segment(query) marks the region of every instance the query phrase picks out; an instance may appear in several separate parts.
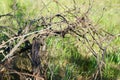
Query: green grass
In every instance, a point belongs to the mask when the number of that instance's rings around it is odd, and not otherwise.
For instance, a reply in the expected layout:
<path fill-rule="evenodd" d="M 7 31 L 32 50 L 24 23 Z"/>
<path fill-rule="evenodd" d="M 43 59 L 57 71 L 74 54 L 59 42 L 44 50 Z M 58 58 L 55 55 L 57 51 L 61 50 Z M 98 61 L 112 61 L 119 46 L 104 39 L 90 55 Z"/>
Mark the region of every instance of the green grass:
<path fill-rule="evenodd" d="M 88 80 L 88 79 L 95 71 L 97 67 L 97 63 L 94 57 L 92 56 L 87 56 L 89 53 L 88 54 L 86 50 L 85 52 L 85 46 L 79 43 L 77 43 L 76 39 L 68 34 L 65 38 L 61 38 L 60 36 L 50 37 L 48 37 L 46 41 L 48 49 L 49 61 L 48 71 L 47 74 L 48 80 L 79 80 L 79 76 L 80 77 L 84 80 Z M 59 3 L 61 4 L 57 5 L 53 0 L 43 0 L 46 5 L 49 5 L 43 9 L 44 5 L 45 4 L 41 4 L 41 0 L 17 0 L 19 9 L 20 10 L 16 11 L 16 16 L 20 24 L 16 24 L 18 23 L 14 21 L 11 23 L 7 22 L 7 25 L 10 25 L 9 24 L 13 26 L 17 29 L 21 26 L 23 26 L 25 21 L 34 18 L 36 18 L 42 15 L 45 16 L 53 15 L 64 11 L 64 9 L 73 8 L 74 5 L 72 0 L 59 0 Z M 88 16 L 95 25 L 97 23 L 99 27 L 115 35 L 119 33 L 120 33 L 120 18 L 119 20 L 120 12 L 120 0 L 94 0 L 93 6 Z M 105 60 L 106 64 L 103 71 L 103 79 L 106 80 L 115 80 L 120 79 L 120 44 L 120 37 L 118 37 L 114 40 L 113 40 L 109 47 L 108 47 L 106 56 Z M 12 5 L 12 0 L 0 0 L 0 14 L 4 14 L 12 11 L 13 10 L 9 7 Z M 76 3 L 77 7 L 80 7 L 81 13 L 80 15 L 84 13 L 89 6 L 89 0 L 76 0 Z M 3 35 L 0 35 L 0 44 L 4 38 L 5 41 L 6 37 Z M 4 20 L 4 18 L 3 17 L 0 21 Z M 0 55 L 0 61 L 2 57 Z M 0 23 L 2 25 L 5 23 Z M 78 45 L 79 45 L 79 47 L 75 46 Z M 72 17 L 70 20 L 72 21 Z M 41 11 L 39 10 L 44 9 Z M 103 9 L 104 7 L 104 11 Z M 98 21 L 99 19 L 99 23 Z"/>

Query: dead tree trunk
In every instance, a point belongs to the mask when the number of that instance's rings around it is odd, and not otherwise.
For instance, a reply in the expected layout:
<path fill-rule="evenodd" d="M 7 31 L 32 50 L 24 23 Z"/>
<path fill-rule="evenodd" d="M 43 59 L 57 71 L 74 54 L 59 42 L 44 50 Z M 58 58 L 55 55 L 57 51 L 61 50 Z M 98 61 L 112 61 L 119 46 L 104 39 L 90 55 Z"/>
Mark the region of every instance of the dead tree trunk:
<path fill-rule="evenodd" d="M 40 72 L 41 68 L 39 67 L 41 67 L 40 54 L 39 56 L 41 42 L 40 41 L 39 39 L 35 38 L 34 37 L 32 44 L 32 51 L 31 55 L 32 65 L 33 75 L 35 76 L 34 79 L 35 80 L 41 80 L 40 77 L 41 79 L 40 75 Z"/>

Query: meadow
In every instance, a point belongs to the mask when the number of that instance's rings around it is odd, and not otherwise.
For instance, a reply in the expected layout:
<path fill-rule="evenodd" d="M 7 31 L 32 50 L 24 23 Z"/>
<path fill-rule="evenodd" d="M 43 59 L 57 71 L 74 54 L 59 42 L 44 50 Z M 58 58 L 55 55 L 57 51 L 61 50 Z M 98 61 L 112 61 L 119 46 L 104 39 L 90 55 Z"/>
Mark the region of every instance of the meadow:
<path fill-rule="evenodd" d="M 120 80 L 120 0 L 0 0 L 0 58 L 0 80 L 57 80 Z M 40 56 L 38 55 L 40 59 L 40 67 L 42 67 L 38 73 L 42 79 L 33 79 L 34 75 L 32 72 L 33 65 L 29 58 L 32 58 L 32 56 L 30 57 L 34 39 L 40 37 L 39 41 L 43 43 L 39 45 L 43 47 L 39 49 Z M 21 33 L 18 32 L 22 29 Z M 26 41 L 30 42 L 26 44 Z M 28 32 L 27 29 L 27 25 L 28 26 Z M 9 51 L 7 50 L 9 46 Z"/>

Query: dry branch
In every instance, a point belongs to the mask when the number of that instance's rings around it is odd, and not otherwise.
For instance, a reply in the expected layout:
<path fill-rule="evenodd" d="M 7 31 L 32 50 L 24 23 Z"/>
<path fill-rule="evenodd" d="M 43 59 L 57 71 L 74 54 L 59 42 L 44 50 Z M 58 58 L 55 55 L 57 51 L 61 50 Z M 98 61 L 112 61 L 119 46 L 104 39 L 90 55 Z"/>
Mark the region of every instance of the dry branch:
<path fill-rule="evenodd" d="M 0 45 L 0 54 L 1 52 L 4 58 L 0 61 L 1 64 L 3 64 L 8 60 L 14 56 L 24 52 L 27 51 L 32 51 L 32 55 L 31 58 L 32 62 L 30 63 L 34 63 L 39 62 L 39 65 L 36 67 L 41 66 L 38 57 L 39 59 L 39 57 L 38 53 L 40 52 L 39 48 L 42 43 L 38 42 L 45 36 L 45 38 L 49 37 L 50 36 L 60 36 L 63 38 L 67 37 L 66 36 L 66 34 L 71 34 L 69 35 L 74 36 L 74 34 L 76 39 L 78 35 L 79 36 L 81 40 L 82 38 L 84 41 L 85 42 L 79 41 L 79 43 L 85 45 L 87 49 L 96 59 L 98 68 L 97 67 L 96 72 L 93 79 L 97 79 L 97 77 L 100 77 L 102 80 L 102 70 L 105 64 L 105 60 L 104 62 L 106 51 L 107 49 L 112 40 L 116 39 L 115 38 L 120 36 L 120 34 L 116 35 L 111 34 L 105 31 L 98 28 L 98 26 L 93 24 L 90 20 L 87 15 L 90 10 L 92 7 L 92 3 L 89 3 L 89 7 L 86 13 L 83 14 L 83 16 L 78 16 L 79 12 L 76 11 L 76 7 L 77 8 L 75 4 L 76 4 L 75 0 L 73 0 L 75 9 L 70 10 L 67 6 L 63 6 L 69 10 L 62 12 L 64 13 L 59 13 L 52 16 L 46 17 L 41 16 L 40 18 L 35 19 L 26 21 L 24 26 L 21 29 L 23 30 L 18 34 L 16 34 L 20 31 L 17 32 L 13 29 L 8 26 L 0 26 L 0 28 L 7 30 L 10 30 L 13 34 L 11 35 L 7 32 L 3 32 L 0 34 L 4 34 L 8 37 L 10 37 L 6 40 L 3 40 L 1 44 Z M 15 73 L 19 75 L 24 75 L 31 76 L 35 78 L 36 78 L 36 75 L 32 75 L 28 73 L 24 73 L 15 71 L 9 73 Z M 6 55 L 5 50 L 8 45 L 9 48 L 9 45 L 13 45 L 9 52 Z M 28 47 L 20 47 L 28 41 L 30 42 L 32 39 L 33 41 L 33 43 L 29 43 L 31 44 L 26 46 Z M 73 21 L 72 22 L 67 18 L 68 14 L 72 14 Z M 58 26 L 62 26 L 64 22 L 65 26 L 66 25 L 64 29 L 61 29 L 57 30 Z M 0 17 L 13 16 L 12 14 L 8 13 L 9 14 L 0 15 Z M 36 25 L 43 28 L 39 30 L 36 30 Z M 44 5 L 43 10 L 44 8 L 48 9 L 46 4 L 42 1 L 45 6 Z M 39 39 L 35 44 L 33 38 Z M 55 0 L 54 1 L 55 3 L 61 6 L 61 4 Z M 56 18 L 60 19 L 60 21 L 54 21 L 55 17 Z M 53 29 L 54 25 L 58 25 L 56 26 L 56 29 Z M 103 46 L 104 43 L 108 43 L 107 44 Z M 97 49 L 93 47 L 98 47 L 98 51 Z M 40 75 L 39 73 L 39 78 L 41 78 Z M 111 38 L 108 40 L 109 36 Z M 101 31 L 102 33 L 98 32 Z M 36 48 L 37 45 L 37 50 Z M 35 66 L 34 64 L 33 66 Z M 33 73 L 35 73 L 34 71 Z M 49 13 L 49 10 L 48 11 Z M 74 13 L 76 14 L 73 14 Z"/>

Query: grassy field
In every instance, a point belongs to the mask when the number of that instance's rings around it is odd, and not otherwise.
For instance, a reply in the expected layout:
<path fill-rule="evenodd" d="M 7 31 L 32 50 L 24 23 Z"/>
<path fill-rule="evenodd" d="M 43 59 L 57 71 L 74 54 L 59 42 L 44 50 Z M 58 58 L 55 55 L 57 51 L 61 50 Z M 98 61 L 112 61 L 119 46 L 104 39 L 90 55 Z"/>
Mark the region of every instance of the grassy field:
<path fill-rule="evenodd" d="M 79 7 L 78 11 L 82 12 L 77 16 L 81 16 L 88 10 L 89 6 L 90 2 L 92 5 L 92 7 L 89 12 L 88 16 L 92 23 L 95 25 L 99 26 L 99 28 L 104 30 L 114 35 L 120 34 L 120 0 L 75 0 L 76 2 L 75 4 L 73 0 L 17 0 L 18 10 L 16 16 L 18 19 L 18 21 L 21 21 L 20 25 L 17 25 L 17 22 L 13 21 L 12 24 L 4 18 L 0 18 L 0 25 L 10 25 L 14 26 L 17 30 L 21 25 L 22 27 L 22 20 L 24 23 L 24 21 L 40 17 L 41 16 L 51 16 L 58 13 L 61 13 L 66 10 L 73 9 L 76 5 L 77 9 Z M 49 58 L 48 67 L 49 68 L 47 74 L 48 80 L 90 80 L 90 77 L 94 74 L 97 67 L 97 62 L 90 52 L 86 49 L 85 45 L 81 44 L 75 37 L 68 34 L 65 38 L 61 38 L 60 36 L 54 37 L 49 37 L 46 39 L 46 43 L 48 48 L 48 55 L 47 57 Z M 104 80 L 120 80 L 120 38 L 118 35 L 110 44 L 107 50 L 107 52 L 105 60 L 106 63 L 102 73 L 103 79 Z M 5 14 L 12 11 L 11 7 L 14 0 L 0 0 L 0 15 Z M 1 43 L 3 39 L 2 35 L 0 35 L 1 39 Z M 71 20 L 72 23 L 72 17 L 70 20 Z M 23 65 L 25 65 L 24 62 Z M 57 2 L 54 1 L 59 1 Z M 5 23 L 3 22 L 6 21 Z M 44 60 L 43 63 L 44 65 Z"/>

